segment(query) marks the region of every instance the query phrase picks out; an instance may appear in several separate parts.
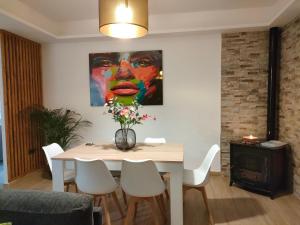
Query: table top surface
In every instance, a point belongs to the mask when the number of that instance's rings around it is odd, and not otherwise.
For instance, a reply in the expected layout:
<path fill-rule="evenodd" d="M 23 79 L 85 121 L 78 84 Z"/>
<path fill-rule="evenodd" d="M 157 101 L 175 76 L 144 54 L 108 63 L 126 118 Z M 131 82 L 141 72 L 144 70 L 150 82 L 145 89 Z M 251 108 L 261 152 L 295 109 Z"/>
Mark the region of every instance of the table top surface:
<path fill-rule="evenodd" d="M 104 144 L 94 144 L 90 146 L 85 144 L 77 146 L 58 155 L 51 159 L 58 160 L 73 160 L 76 158 L 88 159 L 89 160 L 94 159 L 98 159 L 110 161 L 120 161 L 124 159 L 137 160 L 143 160 L 148 159 L 152 160 L 156 162 L 183 162 L 183 144 L 151 144 L 137 143 L 135 147 L 128 151 L 122 151 L 117 149 L 115 145 L 110 143 Z"/>

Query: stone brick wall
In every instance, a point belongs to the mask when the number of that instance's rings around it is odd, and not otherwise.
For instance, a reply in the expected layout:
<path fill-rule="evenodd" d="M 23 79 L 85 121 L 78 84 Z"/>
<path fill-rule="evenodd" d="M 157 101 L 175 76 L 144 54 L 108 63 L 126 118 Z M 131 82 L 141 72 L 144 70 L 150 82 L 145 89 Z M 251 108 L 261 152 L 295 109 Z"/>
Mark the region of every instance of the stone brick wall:
<path fill-rule="evenodd" d="M 240 140 L 242 136 L 252 134 L 261 138 L 265 138 L 266 134 L 267 95 L 267 79 L 268 57 L 268 32 L 243 32 L 241 33 L 231 33 L 222 35 L 222 81 L 221 88 L 221 156 L 222 170 L 227 174 L 229 167 L 229 144 L 230 140 Z"/>
<path fill-rule="evenodd" d="M 280 90 L 280 109 L 279 116 L 280 114 L 279 127 L 279 135 L 280 139 L 290 144 L 292 148 L 295 167 L 294 174 L 294 186 L 295 194 L 300 198 L 300 17 L 283 28 L 282 39 L 281 77 Z"/>
<path fill-rule="evenodd" d="M 229 167 L 229 144 L 230 140 L 236 140 L 245 135 L 252 134 L 259 137 L 264 138 L 266 134 L 267 94 L 267 77 L 268 55 L 268 32 L 245 32 L 239 33 L 222 34 L 222 62 L 221 119 L 221 153 L 222 170 L 227 174 Z M 279 116 L 279 134 L 280 140 L 287 142 L 292 146 L 294 165 L 294 190 L 296 195 L 300 198 L 300 17 L 283 27 L 282 38 L 281 66 Z"/>

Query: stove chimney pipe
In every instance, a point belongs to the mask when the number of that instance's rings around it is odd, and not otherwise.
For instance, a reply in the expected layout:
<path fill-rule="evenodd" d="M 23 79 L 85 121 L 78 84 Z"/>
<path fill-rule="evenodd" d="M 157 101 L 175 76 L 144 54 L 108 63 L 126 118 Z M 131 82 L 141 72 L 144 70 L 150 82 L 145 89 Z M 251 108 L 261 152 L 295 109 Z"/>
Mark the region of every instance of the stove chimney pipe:
<path fill-rule="evenodd" d="M 276 27 L 270 28 L 269 39 L 269 55 L 268 78 L 268 88 L 267 111 L 267 140 L 278 140 L 278 125 L 279 121 L 278 117 L 279 117 L 278 113 L 279 91 L 279 87 L 280 65 L 280 58 L 281 50 L 280 52 L 281 42 L 281 33 L 280 28 Z"/>

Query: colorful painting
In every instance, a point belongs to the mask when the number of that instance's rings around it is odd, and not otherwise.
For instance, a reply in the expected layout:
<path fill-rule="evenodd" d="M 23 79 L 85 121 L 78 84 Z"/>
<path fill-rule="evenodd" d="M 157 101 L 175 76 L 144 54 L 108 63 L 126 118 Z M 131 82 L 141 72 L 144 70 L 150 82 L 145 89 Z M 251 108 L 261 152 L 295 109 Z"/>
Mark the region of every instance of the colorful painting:
<path fill-rule="evenodd" d="M 116 52 L 108 53 L 97 53 L 89 54 L 90 74 L 90 100 L 92 106 L 102 106 L 110 99 L 117 97 L 118 100 L 124 104 L 130 104 L 133 99 L 137 99 L 138 102 L 143 105 L 163 105 L 163 78 L 162 55 L 162 50 L 156 50 L 154 51 Z"/>

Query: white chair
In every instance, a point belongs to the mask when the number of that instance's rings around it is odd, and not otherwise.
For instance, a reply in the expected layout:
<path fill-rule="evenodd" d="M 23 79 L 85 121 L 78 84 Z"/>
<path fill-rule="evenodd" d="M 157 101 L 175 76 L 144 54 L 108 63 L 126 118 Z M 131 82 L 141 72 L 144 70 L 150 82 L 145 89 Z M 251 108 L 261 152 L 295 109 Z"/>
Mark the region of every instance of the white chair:
<path fill-rule="evenodd" d="M 137 161 L 123 160 L 122 166 L 121 179 L 121 187 L 129 197 L 128 210 L 124 225 L 132 224 L 133 219 L 135 215 L 139 202 L 146 201 L 150 203 L 153 214 L 154 222 L 155 225 L 159 225 L 161 222 L 161 217 L 166 221 L 165 214 L 165 208 L 162 195 L 166 188 L 164 183 L 160 176 L 156 167 L 153 161 L 149 160 Z"/>
<path fill-rule="evenodd" d="M 166 144 L 166 139 L 164 138 L 157 138 L 147 137 L 144 139 L 144 143 L 147 144 Z M 160 172 L 161 178 L 164 179 L 162 180 L 166 182 L 167 179 L 166 179 L 165 175 L 169 173 L 164 172 Z M 169 194 L 167 188 L 165 191 L 166 198 L 169 199 Z"/>
<path fill-rule="evenodd" d="M 211 165 L 216 155 L 220 150 L 219 146 L 215 144 L 209 150 L 202 163 L 198 168 L 193 170 L 185 169 L 184 168 L 183 184 L 183 188 L 184 192 L 185 192 L 190 189 L 195 189 L 201 191 L 209 216 L 209 218 L 211 225 L 213 225 L 214 221 L 211 213 L 209 209 L 206 191 L 205 190 L 205 185 L 207 184 L 209 177 L 209 173 Z"/>
<path fill-rule="evenodd" d="M 54 143 L 47 146 L 43 146 L 42 148 L 46 156 L 47 161 L 51 172 L 52 174 L 52 157 L 53 157 L 64 152 L 64 151 L 59 144 L 55 143 Z M 76 193 L 77 191 L 77 187 L 75 181 L 75 170 L 67 169 L 65 167 L 64 172 L 64 185 L 66 186 L 66 190 L 68 193 L 69 189 L 69 187 L 72 183 L 73 184 L 75 185 Z"/>
<path fill-rule="evenodd" d="M 124 213 L 120 205 L 116 192 L 118 185 L 110 172 L 105 164 L 102 160 L 87 160 L 76 158 L 76 175 L 75 179 L 79 190 L 84 193 L 94 196 L 94 202 L 96 202 L 97 198 L 100 198 L 100 204 L 101 202 L 104 209 L 105 224 L 110 225 L 111 223 L 110 215 L 107 203 L 108 201 L 108 196 L 111 194 L 116 205 L 122 217 L 124 217 Z"/>
<path fill-rule="evenodd" d="M 166 143 L 166 139 L 164 138 L 157 138 L 147 137 L 144 139 L 144 143 L 148 144 L 155 143 L 160 144 L 164 144 Z"/>

